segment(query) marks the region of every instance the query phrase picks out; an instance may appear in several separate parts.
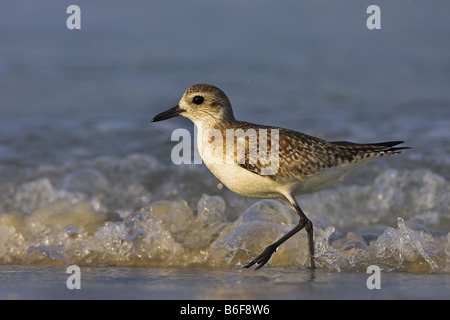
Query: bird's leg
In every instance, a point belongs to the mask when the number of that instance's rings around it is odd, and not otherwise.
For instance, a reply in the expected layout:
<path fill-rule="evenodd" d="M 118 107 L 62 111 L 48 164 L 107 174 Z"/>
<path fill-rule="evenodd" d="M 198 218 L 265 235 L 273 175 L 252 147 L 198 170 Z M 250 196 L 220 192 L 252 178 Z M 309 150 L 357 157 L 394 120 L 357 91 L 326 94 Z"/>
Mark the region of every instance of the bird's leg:
<path fill-rule="evenodd" d="M 304 226 L 307 233 L 308 241 L 308 246 L 309 256 L 310 268 L 313 269 L 315 268 L 314 253 L 314 246 L 313 229 L 313 225 L 312 223 L 306 216 L 299 206 L 294 196 L 292 195 L 286 195 L 286 197 L 289 202 L 292 206 L 300 218 L 299 225 L 303 223 L 304 223 L 303 227 Z"/>
<path fill-rule="evenodd" d="M 306 216 L 298 205 L 294 197 L 290 195 L 286 197 L 295 210 L 298 215 L 300 219 L 298 224 L 291 230 L 277 241 L 267 247 L 260 255 L 250 262 L 246 263 L 243 268 L 248 268 L 256 263 L 257 265 L 256 270 L 260 268 L 266 264 L 279 246 L 295 234 L 304 228 L 307 232 L 308 238 L 308 243 L 310 263 L 310 268 L 315 268 L 314 257 L 313 225 L 312 223 Z"/>
<path fill-rule="evenodd" d="M 310 267 L 311 269 L 315 269 L 314 253 L 314 249 L 313 230 L 313 226 L 312 222 L 309 219 L 305 218 L 307 219 L 307 223 L 306 224 L 305 229 L 307 232 L 308 239 L 309 253 Z"/>

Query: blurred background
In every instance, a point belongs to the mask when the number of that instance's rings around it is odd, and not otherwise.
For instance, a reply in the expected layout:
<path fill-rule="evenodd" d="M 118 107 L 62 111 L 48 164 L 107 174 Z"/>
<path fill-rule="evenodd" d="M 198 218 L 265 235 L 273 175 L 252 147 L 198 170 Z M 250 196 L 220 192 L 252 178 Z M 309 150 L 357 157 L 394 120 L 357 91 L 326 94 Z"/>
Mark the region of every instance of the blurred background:
<path fill-rule="evenodd" d="M 424 156 L 435 148 L 448 150 L 448 141 L 450 60 L 449 23 L 446 16 L 449 5 L 446 1 L 380 1 L 382 30 L 369 30 L 366 26 L 368 1 L 306 1 L 302 2 L 244 1 L 211 2 L 203 1 L 76 1 L 81 10 L 81 30 L 68 30 L 66 9 L 73 1 L 44 1 L 3 1 L 0 16 L 0 87 L 1 155 L 3 159 L 18 151 L 13 140 L 22 137 L 22 152 L 38 144 L 40 152 L 50 152 L 40 163 L 61 160 L 74 144 L 71 139 L 81 138 L 90 125 L 100 127 L 132 125 L 143 136 L 125 140 L 111 131 L 111 150 L 91 150 L 87 145 L 85 151 L 110 154 L 133 145 L 136 151 L 148 152 L 162 146 L 151 142 L 153 133 L 166 123 L 150 126 L 149 121 L 155 114 L 177 103 L 185 89 L 194 83 L 211 83 L 223 89 L 229 96 L 239 119 L 283 126 L 333 139 L 373 140 L 400 139 L 427 149 L 419 153 Z M 29 142 L 23 135 L 46 123 L 47 129 L 37 134 L 49 134 Z M 37 156 L 29 150 L 21 156 Z M 176 125 L 190 126 L 187 120 Z M 87 144 L 96 143 L 89 138 Z M 26 127 L 16 127 L 26 122 Z M 56 136 L 52 130 L 60 130 Z"/>

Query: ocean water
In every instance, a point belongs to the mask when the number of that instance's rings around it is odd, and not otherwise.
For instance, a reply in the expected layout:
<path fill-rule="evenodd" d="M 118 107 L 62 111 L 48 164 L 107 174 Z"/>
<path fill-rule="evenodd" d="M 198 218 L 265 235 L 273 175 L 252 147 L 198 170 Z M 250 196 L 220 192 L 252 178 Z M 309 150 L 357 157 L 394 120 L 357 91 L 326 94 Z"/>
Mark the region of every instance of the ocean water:
<path fill-rule="evenodd" d="M 104 2 L 76 1 L 81 9 L 81 30 L 66 29 L 68 1 L 43 1 L 26 3 L 6 1 L 0 14 L 0 264 L 0 299 L 55 298 L 241 299 L 372 298 L 449 298 L 450 248 L 450 54 L 448 2 L 381 1 L 381 30 L 367 30 L 366 23 L 368 2 L 355 1 L 325 2 L 263 2 L 151 1 Z M 244 198 L 229 191 L 201 164 L 173 165 L 170 154 L 177 141 L 170 141 L 173 130 L 183 127 L 193 133 L 193 125 L 185 118 L 150 124 L 152 117 L 176 104 L 186 88 L 195 83 L 212 83 L 225 91 L 231 100 L 236 118 L 252 122 L 282 126 L 333 141 L 376 142 L 403 139 L 410 148 L 401 155 L 378 159 L 352 173 L 345 181 L 324 191 L 296 198 L 314 224 L 317 271 L 307 269 L 306 233 L 302 231 L 282 245 L 263 269 L 242 271 L 242 266 L 296 224 L 296 215 L 280 201 Z M 84 287 L 76 294 L 65 287 L 66 269 L 70 265 L 80 266 Z M 380 267 L 382 284 L 380 292 L 366 288 L 367 268 L 372 265 Z"/>

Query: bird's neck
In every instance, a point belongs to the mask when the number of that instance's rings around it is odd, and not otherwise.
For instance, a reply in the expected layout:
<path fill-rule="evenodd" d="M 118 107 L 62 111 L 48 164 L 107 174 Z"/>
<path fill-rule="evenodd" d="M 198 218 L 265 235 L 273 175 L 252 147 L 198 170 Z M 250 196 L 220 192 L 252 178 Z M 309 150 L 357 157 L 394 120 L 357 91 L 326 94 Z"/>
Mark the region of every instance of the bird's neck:
<path fill-rule="evenodd" d="M 236 125 L 239 122 L 233 117 L 223 117 L 217 118 L 213 117 L 210 117 L 199 120 L 197 120 L 193 121 L 197 128 L 198 129 L 202 130 L 213 129 L 224 130 L 229 129 L 233 129 Z"/>

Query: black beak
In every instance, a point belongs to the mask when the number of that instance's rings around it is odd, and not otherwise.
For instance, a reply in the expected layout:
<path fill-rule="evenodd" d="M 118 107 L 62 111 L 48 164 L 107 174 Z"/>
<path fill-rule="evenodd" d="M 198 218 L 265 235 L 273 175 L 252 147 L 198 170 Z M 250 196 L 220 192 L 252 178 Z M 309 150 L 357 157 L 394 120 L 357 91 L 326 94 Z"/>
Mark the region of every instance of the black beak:
<path fill-rule="evenodd" d="M 169 119 L 180 115 L 181 113 L 185 111 L 186 110 L 181 109 L 178 105 L 174 107 L 155 116 L 151 121 L 152 122 L 156 122 Z"/>

